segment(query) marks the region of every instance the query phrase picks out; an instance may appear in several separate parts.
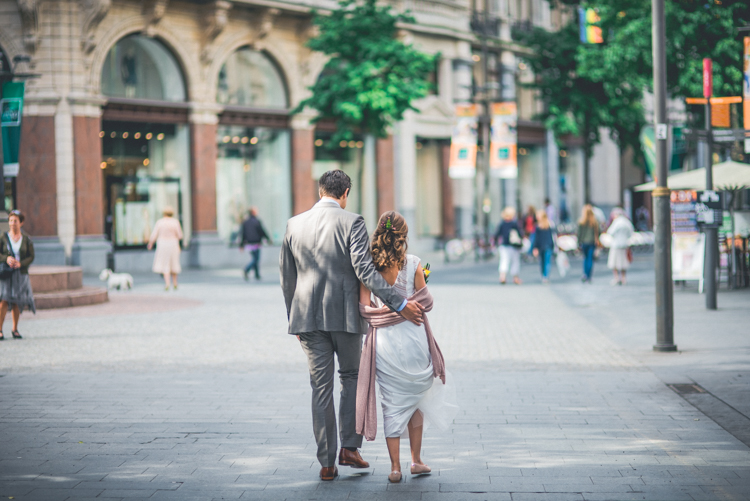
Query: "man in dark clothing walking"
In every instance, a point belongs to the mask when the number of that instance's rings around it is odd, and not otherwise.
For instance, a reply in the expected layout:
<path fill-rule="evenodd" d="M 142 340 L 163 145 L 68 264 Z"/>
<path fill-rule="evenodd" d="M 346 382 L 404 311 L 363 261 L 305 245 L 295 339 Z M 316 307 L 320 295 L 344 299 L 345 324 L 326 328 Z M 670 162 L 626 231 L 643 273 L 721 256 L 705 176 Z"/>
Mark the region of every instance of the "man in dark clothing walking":
<path fill-rule="evenodd" d="M 256 280 L 260 280 L 259 265 L 261 243 L 264 238 L 270 244 L 271 240 L 264 229 L 262 224 L 257 217 L 258 212 L 256 207 L 251 207 L 249 211 L 248 218 L 242 223 L 240 248 L 243 248 L 250 253 L 251 259 L 243 271 L 244 278 L 247 282 L 250 270 L 254 270 Z"/>

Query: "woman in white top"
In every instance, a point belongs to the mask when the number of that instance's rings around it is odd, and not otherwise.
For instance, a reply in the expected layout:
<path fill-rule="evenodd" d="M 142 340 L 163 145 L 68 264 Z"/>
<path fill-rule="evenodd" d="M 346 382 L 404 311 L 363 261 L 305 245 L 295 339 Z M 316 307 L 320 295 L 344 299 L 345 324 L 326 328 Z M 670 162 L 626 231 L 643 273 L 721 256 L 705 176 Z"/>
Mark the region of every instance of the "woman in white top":
<path fill-rule="evenodd" d="M 376 369 L 376 379 L 380 390 L 385 436 L 391 463 L 390 482 L 399 482 L 402 478 L 400 462 L 400 437 L 409 435 L 412 461 L 410 470 L 412 474 L 423 474 L 432 471 L 421 459 L 421 445 L 424 419 L 443 430 L 448 428 L 458 410 L 455 400 L 455 390 L 442 384 L 434 384 L 435 380 L 425 326 L 418 326 L 410 322 L 403 322 L 396 325 L 377 329 L 375 365 Z M 402 216 L 393 210 L 383 214 L 371 240 L 371 251 L 374 264 L 383 277 L 398 293 L 407 298 L 426 286 L 425 275 L 418 257 L 406 254 L 408 228 Z M 373 301 L 380 308 L 384 304 L 362 285 L 360 289 L 360 303 L 368 305 Z"/>
<path fill-rule="evenodd" d="M 617 207 L 612 210 L 614 218 L 606 233 L 612 237 L 609 251 L 608 262 L 608 268 L 612 269 L 613 275 L 612 285 L 626 285 L 626 272 L 630 265 L 629 252 L 629 240 L 634 232 L 634 227 L 621 208 Z"/>
<path fill-rule="evenodd" d="M 8 276 L 0 280 L 0 340 L 5 339 L 2 330 L 8 309 L 12 310 L 12 338 L 17 339 L 23 339 L 18 330 L 18 324 L 21 313 L 27 308 L 35 313 L 35 304 L 28 270 L 35 257 L 34 247 L 29 235 L 22 231 L 25 218 L 23 213 L 18 210 L 11 210 L 8 217 L 9 231 L 3 234 L 0 243 L 0 259 L 8 265 L 11 271 Z"/>

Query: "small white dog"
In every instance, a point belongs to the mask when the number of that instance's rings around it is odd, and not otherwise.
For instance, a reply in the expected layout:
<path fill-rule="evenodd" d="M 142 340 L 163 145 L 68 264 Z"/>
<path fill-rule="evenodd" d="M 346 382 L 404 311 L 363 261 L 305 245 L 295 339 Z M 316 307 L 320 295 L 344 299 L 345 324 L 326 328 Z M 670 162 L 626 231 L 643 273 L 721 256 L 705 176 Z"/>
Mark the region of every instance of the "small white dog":
<path fill-rule="evenodd" d="M 115 273 L 109 269 L 105 269 L 100 273 L 99 278 L 102 281 L 107 281 L 107 285 L 108 289 L 132 289 L 133 285 L 133 276 L 127 273 Z"/>

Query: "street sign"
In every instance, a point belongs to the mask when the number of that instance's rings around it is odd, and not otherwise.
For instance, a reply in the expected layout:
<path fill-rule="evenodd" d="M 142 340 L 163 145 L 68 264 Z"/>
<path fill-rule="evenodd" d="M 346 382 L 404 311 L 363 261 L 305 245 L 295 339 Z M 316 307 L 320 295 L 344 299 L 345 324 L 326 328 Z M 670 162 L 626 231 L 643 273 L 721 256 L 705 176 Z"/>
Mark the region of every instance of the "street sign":
<path fill-rule="evenodd" d="M 2 127 L 12 127 L 19 126 L 21 122 L 23 102 L 23 98 L 8 98 L 0 100 L 1 119 L 0 120 Z"/>
<path fill-rule="evenodd" d="M 698 201 L 695 206 L 696 214 L 696 219 L 699 225 L 704 228 L 709 227 L 714 227 L 718 228 L 722 223 L 723 219 L 722 202 L 723 197 L 721 192 L 707 190 L 697 192 Z"/>

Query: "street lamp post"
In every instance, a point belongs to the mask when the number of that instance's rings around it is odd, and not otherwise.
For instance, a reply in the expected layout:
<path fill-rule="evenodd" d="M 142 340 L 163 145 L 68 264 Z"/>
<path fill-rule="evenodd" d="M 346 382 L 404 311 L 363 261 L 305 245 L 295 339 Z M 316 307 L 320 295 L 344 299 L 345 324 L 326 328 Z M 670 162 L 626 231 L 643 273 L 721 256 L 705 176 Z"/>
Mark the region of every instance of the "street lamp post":
<path fill-rule="evenodd" d="M 718 242 L 718 228 L 711 224 L 706 224 L 704 228 L 705 245 L 704 281 L 705 303 L 706 309 L 713 310 L 717 309 L 717 290 L 716 277 Z M 706 191 L 713 191 L 712 168 L 713 161 L 712 148 L 713 138 L 711 114 L 712 76 L 712 64 L 711 59 L 703 59 L 704 96 L 706 100 L 705 111 L 706 149 L 705 169 L 706 177 Z"/>
<path fill-rule="evenodd" d="M 657 186 L 652 193 L 654 209 L 655 259 L 657 339 L 653 347 L 654 351 L 676 351 L 677 348 L 673 341 L 673 291 L 671 253 L 671 232 L 670 191 L 667 185 L 667 149 L 666 96 L 665 13 L 664 0 L 652 0 L 653 85 L 654 91 L 654 121 L 656 136 L 656 164 Z"/>

